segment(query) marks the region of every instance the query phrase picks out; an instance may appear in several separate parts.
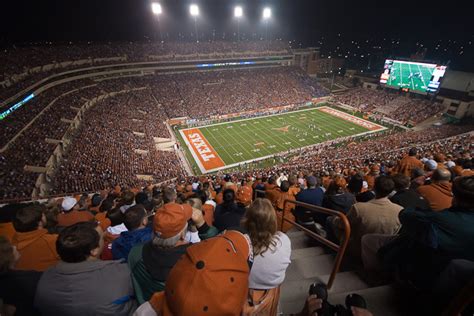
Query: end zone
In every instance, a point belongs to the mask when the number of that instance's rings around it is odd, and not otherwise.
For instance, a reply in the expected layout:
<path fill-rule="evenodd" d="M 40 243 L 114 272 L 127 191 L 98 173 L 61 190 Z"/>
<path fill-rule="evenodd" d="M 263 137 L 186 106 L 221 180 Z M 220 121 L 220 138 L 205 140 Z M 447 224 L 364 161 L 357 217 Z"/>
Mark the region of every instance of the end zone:
<path fill-rule="evenodd" d="M 196 162 L 202 173 L 206 173 L 214 169 L 218 169 L 224 167 L 225 163 L 203 135 L 199 129 L 195 128 L 183 130 L 179 131 L 190 151 L 193 157 Z"/>

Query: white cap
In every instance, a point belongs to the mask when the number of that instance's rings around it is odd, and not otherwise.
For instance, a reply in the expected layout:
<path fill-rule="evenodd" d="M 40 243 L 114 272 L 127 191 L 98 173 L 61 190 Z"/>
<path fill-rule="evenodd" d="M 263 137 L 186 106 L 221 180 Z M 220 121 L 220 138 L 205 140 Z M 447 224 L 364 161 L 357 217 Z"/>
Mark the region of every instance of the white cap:
<path fill-rule="evenodd" d="M 454 168 L 452 167 L 456 166 L 455 162 L 451 161 L 447 161 L 446 164 L 447 168 Z"/>
<path fill-rule="evenodd" d="M 435 170 L 437 167 L 437 162 L 434 160 L 431 159 L 427 161 L 426 160 L 425 164 L 429 170 Z"/>
<path fill-rule="evenodd" d="M 192 184 L 192 188 L 193 190 L 197 190 L 198 186 L 199 188 L 199 183 L 195 183 L 197 182 L 193 183 Z"/>
<path fill-rule="evenodd" d="M 62 202 L 62 209 L 65 211 L 69 211 L 77 204 L 77 200 L 75 198 L 71 197 L 65 197 Z"/>

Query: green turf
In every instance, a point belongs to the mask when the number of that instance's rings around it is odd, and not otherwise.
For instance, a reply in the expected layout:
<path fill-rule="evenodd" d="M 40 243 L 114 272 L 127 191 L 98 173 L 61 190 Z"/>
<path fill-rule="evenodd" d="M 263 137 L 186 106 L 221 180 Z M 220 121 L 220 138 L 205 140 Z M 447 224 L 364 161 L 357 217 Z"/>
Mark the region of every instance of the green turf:
<path fill-rule="evenodd" d="M 201 132 L 225 163 L 227 165 L 237 164 L 262 157 L 270 156 L 279 153 L 339 138 L 364 133 L 370 130 L 358 125 L 313 108 L 313 109 L 242 120 L 205 126 L 199 128 Z M 288 127 L 288 132 L 274 129 Z"/>
<path fill-rule="evenodd" d="M 426 91 L 433 72 L 435 68 L 416 64 L 405 63 L 394 61 L 391 70 L 389 79 L 387 81 L 387 85 L 398 88 L 407 88 L 413 91 L 427 92 Z M 410 74 L 414 74 L 417 73 L 421 73 L 420 77 L 412 76 L 410 79 Z"/>

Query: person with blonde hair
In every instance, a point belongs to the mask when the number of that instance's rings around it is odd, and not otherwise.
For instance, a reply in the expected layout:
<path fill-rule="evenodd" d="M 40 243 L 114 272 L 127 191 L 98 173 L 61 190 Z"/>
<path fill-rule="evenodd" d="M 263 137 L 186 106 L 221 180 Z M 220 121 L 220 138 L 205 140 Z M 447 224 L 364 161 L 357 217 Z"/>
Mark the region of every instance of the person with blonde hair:
<path fill-rule="evenodd" d="M 291 249 L 291 242 L 287 235 L 277 230 L 277 219 L 275 211 L 269 199 L 257 198 L 249 207 L 246 212 L 241 225 L 246 229 L 252 244 L 254 256 L 254 260 L 249 277 L 249 298 L 252 298 L 253 302 L 248 304 L 244 309 L 244 315 L 251 315 L 257 313 L 260 315 L 276 315 L 279 296 L 279 286 L 284 281 L 286 269 L 290 263 Z"/>

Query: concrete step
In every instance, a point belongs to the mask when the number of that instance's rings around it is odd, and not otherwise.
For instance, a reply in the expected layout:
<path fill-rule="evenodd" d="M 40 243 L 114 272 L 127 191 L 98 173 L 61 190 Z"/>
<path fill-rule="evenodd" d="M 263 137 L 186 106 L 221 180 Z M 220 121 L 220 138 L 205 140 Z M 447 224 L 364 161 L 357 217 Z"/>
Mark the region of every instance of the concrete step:
<path fill-rule="evenodd" d="M 291 241 L 292 250 L 297 249 L 307 248 L 309 246 L 310 238 L 304 232 L 300 231 L 288 231 L 287 234 Z"/>
<path fill-rule="evenodd" d="M 306 247 L 308 248 L 293 249 L 291 255 L 291 261 L 306 257 L 314 257 L 319 256 L 325 254 L 325 252 L 324 248 L 320 247 Z"/>
<path fill-rule="evenodd" d="M 311 284 L 317 282 L 322 282 L 326 283 L 328 282 L 330 274 L 319 277 L 296 280 L 285 280 L 281 287 L 280 306 L 283 313 L 285 315 L 292 313 L 296 313 L 300 312 L 308 295 L 308 291 Z M 368 288 L 367 284 L 361 280 L 357 274 L 353 272 L 342 272 L 337 274 L 332 287 L 329 292 L 330 298 L 335 293 L 345 292 L 350 291 L 354 292 L 354 291 Z"/>
<path fill-rule="evenodd" d="M 403 302 L 401 302 L 399 293 L 398 293 L 393 285 L 386 285 L 384 286 L 374 287 L 361 290 L 343 292 L 335 294 L 329 294 L 329 302 L 332 304 L 340 304 L 345 306 L 345 299 L 348 294 L 356 293 L 363 296 L 367 303 L 368 309 L 375 316 L 381 315 L 386 316 L 401 316 L 405 314 L 401 309 Z"/>
<path fill-rule="evenodd" d="M 311 256 L 300 257 L 293 260 L 287 269 L 286 274 L 286 280 L 290 281 L 293 280 L 299 280 L 311 278 L 316 278 L 314 277 L 330 274 L 333 268 L 334 260 L 334 256 L 329 254 L 325 255 Z"/>

